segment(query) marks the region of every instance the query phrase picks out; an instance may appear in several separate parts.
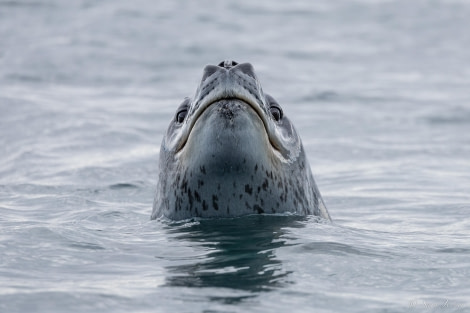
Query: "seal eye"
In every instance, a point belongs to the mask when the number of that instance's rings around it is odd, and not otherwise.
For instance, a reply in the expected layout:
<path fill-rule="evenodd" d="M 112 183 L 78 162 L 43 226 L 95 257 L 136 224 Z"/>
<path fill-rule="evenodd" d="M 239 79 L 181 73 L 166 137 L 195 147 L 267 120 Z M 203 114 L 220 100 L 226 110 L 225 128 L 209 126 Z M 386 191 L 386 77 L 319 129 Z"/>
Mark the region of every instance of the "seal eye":
<path fill-rule="evenodd" d="M 186 117 L 188 112 L 187 108 L 182 108 L 184 109 L 179 110 L 176 115 L 176 122 L 181 123 L 183 123 Z"/>
<path fill-rule="evenodd" d="M 188 113 L 188 110 L 190 105 L 191 99 L 187 97 L 185 97 L 184 101 L 181 103 L 176 112 L 177 112 L 175 116 L 175 122 L 180 124 L 183 123 Z"/>
<path fill-rule="evenodd" d="M 280 121 L 278 120 L 282 119 L 283 113 L 280 107 L 276 106 L 271 106 L 270 108 L 270 112 L 272 116 L 275 121 Z"/>

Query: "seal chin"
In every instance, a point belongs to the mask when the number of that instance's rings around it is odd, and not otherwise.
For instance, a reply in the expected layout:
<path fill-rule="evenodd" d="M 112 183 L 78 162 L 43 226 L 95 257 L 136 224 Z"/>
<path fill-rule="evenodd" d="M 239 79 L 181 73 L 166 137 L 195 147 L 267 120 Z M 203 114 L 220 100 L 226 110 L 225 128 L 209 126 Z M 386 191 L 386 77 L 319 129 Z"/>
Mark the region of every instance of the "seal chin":
<path fill-rule="evenodd" d="M 247 162 L 262 159 L 272 159 L 275 150 L 270 141 L 264 124 L 258 113 L 250 105 L 243 101 L 238 99 L 224 99 L 216 102 L 207 107 L 198 118 L 190 132 L 185 144 L 178 154 L 178 156 L 192 161 L 198 162 L 203 160 L 207 163 L 208 159 L 212 162 L 229 164 L 237 160 L 244 160 Z"/>

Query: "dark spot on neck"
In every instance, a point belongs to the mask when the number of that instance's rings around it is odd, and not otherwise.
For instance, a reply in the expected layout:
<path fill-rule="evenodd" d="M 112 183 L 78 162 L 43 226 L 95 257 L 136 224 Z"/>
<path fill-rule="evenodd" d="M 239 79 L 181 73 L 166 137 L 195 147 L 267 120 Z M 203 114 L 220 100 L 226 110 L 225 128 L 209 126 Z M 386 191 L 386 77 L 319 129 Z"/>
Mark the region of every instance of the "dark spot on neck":
<path fill-rule="evenodd" d="M 268 186 L 269 186 L 269 183 L 267 179 L 265 179 L 262 185 L 263 190 L 266 191 Z"/>
<path fill-rule="evenodd" d="M 256 211 L 259 215 L 260 214 L 264 213 L 264 211 L 259 205 L 255 204 L 253 208 L 255 212 Z"/>
<path fill-rule="evenodd" d="M 245 192 L 251 195 L 252 195 L 252 191 L 253 191 L 252 187 L 249 186 L 251 185 L 246 184 L 245 187 Z"/>
<path fill-rule="evenodd" d="M 219 209 L 218 205 L 217 200 L 218 202 L 218 197 L 215 195 L 213 195 L 212 198 L 212 203 L 214 210 L 218 211 L 218 207 Z"/>

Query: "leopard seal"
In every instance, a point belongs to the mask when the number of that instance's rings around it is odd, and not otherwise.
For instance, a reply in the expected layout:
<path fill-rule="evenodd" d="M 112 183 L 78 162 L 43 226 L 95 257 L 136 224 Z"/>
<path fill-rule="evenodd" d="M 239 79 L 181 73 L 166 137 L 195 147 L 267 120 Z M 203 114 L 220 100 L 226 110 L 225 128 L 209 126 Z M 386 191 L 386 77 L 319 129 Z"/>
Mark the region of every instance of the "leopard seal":
<path fill-rule="evenodd" d="M 299 136 L 277 101 L 271 96 L 264 93 L 251 63 L 239 63 L 232 61 L 224 61 L 217 65 L 207 65 L 204 69 L 200 84 L 193 99 L 186 98 L 178 108 L 162 141 L 159 159 L 159 175 L 155 194 L 151 219 L 162 218 L 174 220 L 182 220 L 194 217 L 210 218 L 215 217 L 235 217 L 252 214 L 265 214 L 292 213 L 298 215 L 316 215 L 329 220 L 330 217 L 315 182 Z"/>

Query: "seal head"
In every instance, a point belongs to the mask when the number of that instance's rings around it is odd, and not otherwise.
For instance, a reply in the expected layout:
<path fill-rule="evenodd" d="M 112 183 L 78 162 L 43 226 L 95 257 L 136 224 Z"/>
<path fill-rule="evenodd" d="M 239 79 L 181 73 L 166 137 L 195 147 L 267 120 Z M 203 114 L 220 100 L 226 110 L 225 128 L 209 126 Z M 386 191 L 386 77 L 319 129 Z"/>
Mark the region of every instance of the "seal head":
<path fill-rule="evenodd" d="M 224 61 L 217 65 L 209 65 L 204 68 L 202 79 L 193 99 L 186 98 L 178 108 L 163 140 L 160 151 L 159 168 L 160 172 L 153 206 L 152 219 L 163 217 L 178 220 L 194 217 L 231 217 L 262 213 L 291 213 L 301 215 L 313 214 L 328 219 L 330 218 L 313 178 L 300 138 L 279 104 L 273 97 L 264 93 L 252 65 L 248 63 L 239 64 L 233 61 Z"/>

